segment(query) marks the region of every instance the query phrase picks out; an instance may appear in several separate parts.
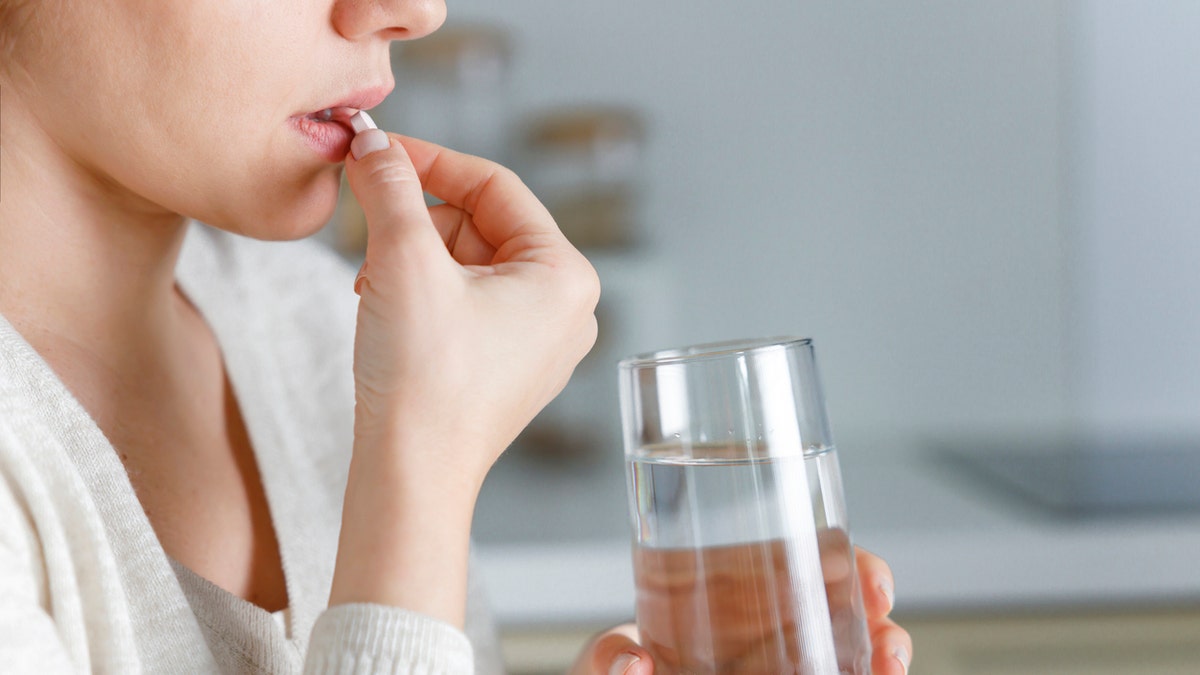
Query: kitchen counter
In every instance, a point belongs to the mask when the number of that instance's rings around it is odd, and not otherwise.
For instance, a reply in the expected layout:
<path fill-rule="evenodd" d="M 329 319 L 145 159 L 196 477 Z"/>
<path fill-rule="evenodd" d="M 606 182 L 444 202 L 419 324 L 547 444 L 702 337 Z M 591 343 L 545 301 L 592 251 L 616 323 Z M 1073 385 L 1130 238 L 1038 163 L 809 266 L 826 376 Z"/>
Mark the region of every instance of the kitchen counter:
<path fill-rule="evenodd" d="M 841 459 L 855 542 L 887 559 L 897 579 L 898 611 L 906 614 L 989 613 L 1012 611 L 1173 606 L 1200 603 L 1200 513 L 1066 518 L 1029 505 L 998 488 L 972 480 L 928 454 L 879 444 L 843 445 Z M 632 619 L 633 587 L 628 539 L 611 534 L 601 539 L 568 541 L 482 542 L 477 547 L 498 621 L 504 626 L 613 624 Z M 532 484 L 505 488 L 534 500 L 542 488 Z"/>

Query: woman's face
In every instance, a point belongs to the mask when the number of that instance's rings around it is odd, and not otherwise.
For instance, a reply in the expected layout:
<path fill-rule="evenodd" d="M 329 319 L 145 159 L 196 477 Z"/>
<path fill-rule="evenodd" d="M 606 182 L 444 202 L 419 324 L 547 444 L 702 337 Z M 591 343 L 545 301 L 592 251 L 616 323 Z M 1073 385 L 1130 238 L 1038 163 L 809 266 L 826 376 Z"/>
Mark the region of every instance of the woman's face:
<path fill-rule="evenodd" d="M 371 108 L 393 89 L 388 43 L 429 34 L 445 19 L 444 0 L 38 0 L 0 0 L 0 4 L 24 3 L 12 35 L 5 96 L 16 95 L 37 127 L 24 132 L 43 134 L 106 193 L 129 201 L 137 209 L 183 214 L 226 229 L 265 239 L 295 238 L 312 233 L 328 219 L 336 203 L 340 166 L 351 138 L 338 107 Z M 334 108 L 334 121 L 317 121 L 322 110 Z"/>

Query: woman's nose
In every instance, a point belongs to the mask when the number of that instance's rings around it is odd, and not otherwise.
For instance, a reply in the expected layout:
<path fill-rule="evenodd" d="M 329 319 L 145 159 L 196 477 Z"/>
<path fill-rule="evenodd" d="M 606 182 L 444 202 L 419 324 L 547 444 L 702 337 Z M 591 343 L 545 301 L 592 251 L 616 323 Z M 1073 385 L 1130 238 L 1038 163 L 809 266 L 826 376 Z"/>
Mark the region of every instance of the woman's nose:
<path fill-rule="evenodd" d="M 388 40 L 406 40 L 419 38 L 434 32 L 446 19 L 446 8 L 444 0 L 338 0 L 333 9 L 333 21 L 335 29 L 345 38 L 355 40 L 376 34 Z"/>

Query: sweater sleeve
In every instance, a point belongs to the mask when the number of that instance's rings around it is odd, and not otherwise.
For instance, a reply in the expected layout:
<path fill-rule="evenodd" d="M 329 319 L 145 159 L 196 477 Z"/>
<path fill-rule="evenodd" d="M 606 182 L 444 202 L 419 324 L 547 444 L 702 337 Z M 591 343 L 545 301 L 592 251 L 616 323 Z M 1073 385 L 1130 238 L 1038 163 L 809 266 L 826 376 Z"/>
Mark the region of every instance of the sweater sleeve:
<path fill-rule="evenodd" d="M 19 544 L 14 545 L 13 537 L 22 534 L 23 528 L 13 526 L 12 519 L 17 511 L 8 508 L 11 504 L 10 495 L 0 487 L 0 661 L 5 672 L 26 673 L 68 674 L 76 672 L 80 665 L 86 666 L 87 652 L 72 654 L 64 643 L 56 625 L 40 602 L 36 590 L 42 580 L 31 573 L 27 554 Z"/>
<path fill-rule="evenodd" d="M 506 671 L 504 665 L 497 632 L 497 627 L 493 617 L 481 567 L 475 554 L 473 544 L 468 577 L 468 592 L 464 630 L 473 647 L 476 675 L 504 675 Z"/>
<path fill-rule="evenodd" d="M 78 672 L 58 634 L 54 623 L 41 607 L 23 599 L 16 598 L 6 589 L 0 592 L 0 649 L 0 663 L 4 664 L 6 672 L 21 673 L 69 674 Z"/>
<path fill-rule="evenodd" d="M 85 569 L 76 568 L 69 554 L 72 545 L 87 550 L 91 532 L 85 520 L 72 518 L 53 502 L 54 495 L 70 489 L 54 490 L 26 459 L 10 430 L 0 424 L 0 671 L 54 675 L 103 670 L 132 673 L 142 672 L 127 618 L 122 589 L 99 581 L 95 575 L 105 568 L 104 562 L 92 557 Z M 0 390 L 0 423 L 17 416 L 5 409 L 4 392 Z"/>
<path fill-rule="evenodd" d="M 451 625 L 405 609 L 372 604 L 347 604 L 328 608 L 318 619 L 313 629 L 305 664 L 305 675 L 472 675 L 474 671 L 472 646 L 464 633 Z"/>

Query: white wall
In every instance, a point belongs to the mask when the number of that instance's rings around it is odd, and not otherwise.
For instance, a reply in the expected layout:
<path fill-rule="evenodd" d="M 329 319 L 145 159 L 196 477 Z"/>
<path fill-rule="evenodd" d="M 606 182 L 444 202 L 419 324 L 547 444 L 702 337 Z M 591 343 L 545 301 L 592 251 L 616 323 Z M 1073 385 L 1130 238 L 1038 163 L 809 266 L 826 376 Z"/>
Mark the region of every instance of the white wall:
<path fill-rule="evenodd" d="M 518 41 L 513 100 L 524 110 L 578 100 L 634 103 L 650 116 L 648 235 L 661 262 L 673 269 L 678 289 L 674 326 L 663 340 L 679 343 L 756 334 L 801 333 L 817 338 L 836 436 L 892 432 L 909 438 L 929 431 L 1055 425 L 1067 417 L 1066 276 L 1060 210 L 1061 5 L 1041 0 L 974 2 L 837 2 L 673 0 L 590 3 L 537 0 L 449 0 L 451 21 L 487 19 L 512 27 Z"/>
<path fill-rule="evenodd" d="M 1074 240 L 1080 244 L 1074 262 L 1077 317 L 1072 381 L 1079 419 L 1090 427 L 1102 430 L 1200 433 L 1200 61 L 1200 4 L 1185 0 L 1148 3 L 1129 1 L 1073 4 L 1071 52 L 1072 69 L 1076 74 L 1071 106 L 1077 124 L 1070 135 L 1071 196 L 1069 215 Z"/>

